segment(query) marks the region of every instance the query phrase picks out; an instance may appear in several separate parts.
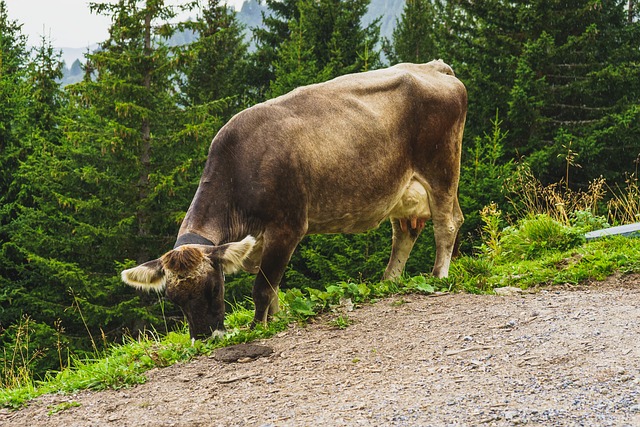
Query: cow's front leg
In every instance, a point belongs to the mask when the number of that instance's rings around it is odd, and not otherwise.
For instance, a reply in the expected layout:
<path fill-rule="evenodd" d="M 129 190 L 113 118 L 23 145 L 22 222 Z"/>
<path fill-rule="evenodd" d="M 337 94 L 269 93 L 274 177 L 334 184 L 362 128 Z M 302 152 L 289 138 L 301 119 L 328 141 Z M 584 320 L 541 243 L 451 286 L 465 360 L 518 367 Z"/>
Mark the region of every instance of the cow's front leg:
<path fill-rule="evenodd" d="M 255 308 L 255 315 L 252 323 L 252 327 L 260 323 L 266 324 L 270 317 L 279 311 L 278 291 L 280 282 L 283 276 L 287 265 L 297 245 L 305 233 L 296 232 L 289 230 L 267 231 L 264 236 L 264 244 L 259 272 L 257 273 L 253 288 L 253 297 Z"/>
<path fill-rule="evenodd" d="M 398 278 L 402 273 L 413 247 L 425 224 L 425 220 L 417 218 L 405 219 L 398 219 L 391 219 L 393 233 L 392 248 L 391 255 L 382 280 L 394 279 Z"/>

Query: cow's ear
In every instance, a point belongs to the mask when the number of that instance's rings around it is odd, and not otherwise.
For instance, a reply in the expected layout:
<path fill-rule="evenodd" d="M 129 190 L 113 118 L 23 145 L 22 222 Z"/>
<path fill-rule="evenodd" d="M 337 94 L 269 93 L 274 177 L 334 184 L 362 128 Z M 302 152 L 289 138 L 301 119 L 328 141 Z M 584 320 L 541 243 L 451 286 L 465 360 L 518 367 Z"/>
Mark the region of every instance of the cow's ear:
<path fill-rule="evenodd" d="M 163 290 L 166 284 L 166 278 L 161 259 L 156 259 L 127 270 L 122 271 L 121 276 L 122 280 L 127 284 L 136 288 L 148 291 L 153 290 L 159 292 Z"/>
<path fill-rule="evenodd" d="M 244 261 L 250 254 L 256 243 L 255 238 L 249 235 L 239 242 L 233 242 L 214 247 L 208 255 L 210 259 L 214 260 L 215 259 L 220 260 L 225 274 L 231 274 L 239 270 L 242 266 Z"/>

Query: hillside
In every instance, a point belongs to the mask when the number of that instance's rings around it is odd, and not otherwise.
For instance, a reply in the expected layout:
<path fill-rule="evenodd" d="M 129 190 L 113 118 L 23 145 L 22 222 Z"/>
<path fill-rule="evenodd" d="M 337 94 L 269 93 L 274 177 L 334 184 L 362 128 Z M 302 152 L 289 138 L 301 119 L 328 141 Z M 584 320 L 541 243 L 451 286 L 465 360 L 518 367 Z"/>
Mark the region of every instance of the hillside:
<path fill-rule="evenodd" d="M 343 330 L 333 327 L 326 316 L 303 328 L 294 325 L 274 338 L 260 342 L 274 350 L 270 357 L 230 364 L 204 357 L 191 362 L 148 372 L 146 384 L 126 389 L 41 397 L 20 411 L 0 410 L 0 424 L 16 426 L 41 425 L 67 427 L 93 425 L 144 426 L 232 426 L 239 425 L 284 426 L 316 425 L 349 426 L 479 425 L 502 426 L 523 424 L 564 426 L 583 425 L 638 425 L 640 421 L 640 349 L 636 343 L 640 328 L 640 276 L 615 276 L 580 287 L 558 287 L 504 296 L 460 294 L 447 294 L 436 297 L 409 295 L 383 300 L 348 313 L 352 324 Z"/>

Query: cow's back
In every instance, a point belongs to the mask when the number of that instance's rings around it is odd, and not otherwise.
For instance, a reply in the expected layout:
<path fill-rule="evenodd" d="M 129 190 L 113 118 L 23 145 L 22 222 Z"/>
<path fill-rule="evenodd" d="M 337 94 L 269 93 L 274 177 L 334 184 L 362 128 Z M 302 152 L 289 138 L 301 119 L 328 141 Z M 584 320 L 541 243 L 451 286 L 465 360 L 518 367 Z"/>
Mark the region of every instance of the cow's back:
<path fill-rule="evenodd" d="M 437 151 L 448 147 L 436 147 L 466 105 L 466 92 L 449 67 L 442 62 L 434 61 L 428 64 L 401 64 L 387 69 L 338 77 L 330 81 L 297 89 L 290 93 L 247 109 L 234 117 L 214 139 L 203 179 L 222 180 L 231 205 L 242 211 L 243 215 L 259 218 L 260 223 L 286 220 L 293 214 L 307 217 L 309 232 L 359 232 L 375 227 L 386 218 L 401 196 L 402 191 L 416 174 L 416 162 L 423 163 Z"/>

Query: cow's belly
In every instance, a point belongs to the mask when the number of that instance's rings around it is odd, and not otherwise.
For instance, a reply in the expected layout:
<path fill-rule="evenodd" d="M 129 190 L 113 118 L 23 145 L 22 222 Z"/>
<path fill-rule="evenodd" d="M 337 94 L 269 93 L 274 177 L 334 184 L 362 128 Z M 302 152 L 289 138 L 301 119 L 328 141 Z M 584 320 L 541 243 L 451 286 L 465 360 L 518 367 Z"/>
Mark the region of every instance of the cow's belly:
<path fill-rule="evenodd" d="M 361 233 L 378 227 L 383 220 L 387 217 L 384 213 L 372 212 L 349 212 L 338 216 L 315 218 L 309 218 L 308 223 L 308 234 L 341 233 Z"/>
<path fill-rule="evenodd" d="M 413 177 L 409 182 L 400 187 L 398 191 L 394 192 L 390 196 L 372 203 L 363 199 L 332 206 L 320 206 L 310 210 L 308 220 L 308 234 L 333 233 L 360 233 L 377 227 L 385 220 L 389 218 L 397 218 L 403 221 L 410 221 L 415 229 L 417 223 L 423 223 L 431 218 L 428 193 L 424 186 Z"/>

